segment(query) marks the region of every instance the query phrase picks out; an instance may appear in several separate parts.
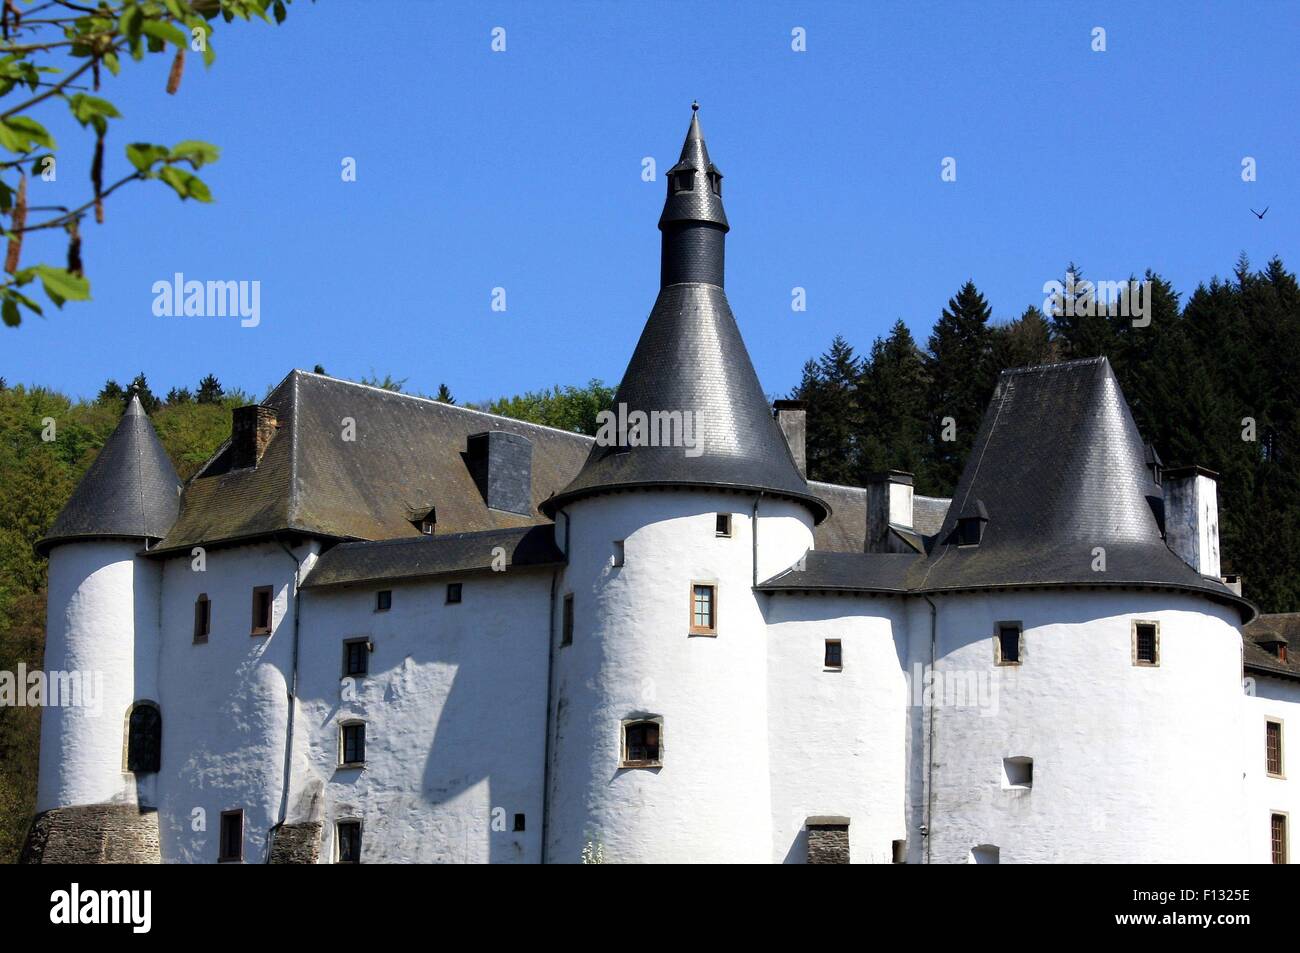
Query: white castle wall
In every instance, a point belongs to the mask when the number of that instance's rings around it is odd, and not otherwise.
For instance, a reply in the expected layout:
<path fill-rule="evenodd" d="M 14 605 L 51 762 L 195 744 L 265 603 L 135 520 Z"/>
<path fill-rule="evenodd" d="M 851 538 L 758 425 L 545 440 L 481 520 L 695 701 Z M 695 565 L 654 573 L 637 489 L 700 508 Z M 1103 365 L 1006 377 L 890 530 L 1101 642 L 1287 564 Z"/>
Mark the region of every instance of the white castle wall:
<path fill-rule="evenodd" d="M 907 647 L 903 601 L 893 597 L 783 594 L 768 596 L 768 709 L 772 803 L 772 862 L 804 863 L 807 856 L 806 823 L 815 816 L 848 818 L 851 862 L 890 863 L 893 840 L 906 838 L 905 804 L 907 683 L 904 675 Z M 843 669 L 829 671 L 823 666 L 826 639 L 841 640 Z"/>
<path fill-rule="evenodd" d="M 768 862 L 771 858 L 771 806 L 768 743 L 766 623 L 753 590 L 752 498 L 742 494 L 650 491 L 588 498 L 568 507 L 570 552 L 561 593 L 574 593 L 575 628 L 572 645 L 557 649 L 555 663 L 555 723 L 548 860 L 576 862 L 587 842 L 600 843 L 608 862 L 666 861 Z M 797 504 L 764 498 L 759 507 L 760 579 L 795 562 L 812 544 L 811 517 Z M 662 768 L 619 769 L 622 722 L 642 716 L 662 717 Z M 717 637 L 688 636 L 691 583 L 707 581 L 718 585 Z M 718 512 L 732 513 L 732 537 L 714 535 Z M 615 569 L 611 559 L 615 540 L 624 540 L 626 564 Z"/>
<path fill-rule="evenodd" d="M 157 608 L 160 572 L 157 565 L 134 554 L 144 546 L 141 540 L 94 540 L 54 546 L 49 558 L 48 609 L 45 672 L 74 674 L 81 686 L 99 693 L 98 705 L 48 705 L 43 709 L 37 811 L 63 806 L 135 801 L 135 777 L 125 771 L 125 716 L 135 698 L 156 697 Z"/>
<path fill-rule="evenodd" d="M 334 824 L 339 820 L 362 820 L 364 862 L 540 862 L 541 850 L 549 607 L 552 573 L 543 569 L 522 569 L 406 584 L 305 591 L 297 746 L 290 820 L 323 820 L 322 862 L 335 857 Z M 366 763 L 363 769 L 338 767 L 340 723 L 354 719 L 366 722 Z M 342 677 L 344 639 L 371 638 L 370 674 L 345 687 Z M 392 589 L 392 606 L 387 612 L 375 612 L 375 591 Z M 462 583 L 462 603 L 446 605 L 447 581 Z M 525 814 L 525 832 L 513 831 L 515 813 Z"/>
<path fill-rule="evenodd" d="M 1291 863 L 1300 862 L 1295 825 L 1300 823 L 1300 784 L 1295 779 L 1300 772 L 1300 683 L 1258 675 L 1251 675 L 1255 695 L 1245 697 L 1245 710 L 1242 722 L 1247 798 L 1245 818 L 1247 845 L 1246 863 L 1271 863 L 1271 814 L 1280 812 L 1287 815 Z M 1265 721 L 1271 719 L 1283 721 L 1283 778 L 1273 777 L 1267 774 Z"/>
<path fill-rule="evenodd" d="M 205 572 L 195 572 L 190 557 L 172 558 L 165 562 L 162 607 L 162 648 L 159 664 L 163 727 L 161 771 L 158 777 L 162 857 L 167 862 L 216 862 L 221 811 L 244 810 L 244 862 L 264 862 L 269 828 L 278 821 L 282 798 L 288 705 L 287 694 L 293 651 L 293 583 L 296 563 L 302 562 L 304 576 L 319 550 L 316 543 L 296 547 L 292 557 L 278 544 L 268 543 L 207 551 Z M 252 636 L 252 594 L 255 586 L 273 586 L 273 634 Z M 201 591 L 211 599 L 211 631 L 207 643 L 193 643 L 194 602 Z"/>
<path fill-rule="evenodd" d="M 932 863 L 964 862 L 975 845 L 997 845 L 1003 862 L 1236 862 L 1244 859 L 1242 815 L 1240 646 L 1236 611 L 1193 596 L 1174 593 L 1078 592 L 971 594 L 934 597 L 938 608 L 937 674 L 947 684 L 977 676 L 995 678 L 996 704 L 937 708 L 933 739 L 933 811 L 929 841 Z M 992 637 L 995 621 L 1020 620 L 1025 625 L 1023 666 L 995 668 Z M 1160 622 L 1160 664 L 1156 668 L 1131 664 L 1131 623 L 1134 618 Z M 1004 757 L 1033 757 L 1033 790 L 1004 790 L 1001 782 Z M 928 609 L 922 600 L 913 612 L 911 657 L 922 662 L 929 654 Z M 910 787 L 914 828 L 924 822 L 924 748 L 917 748 Z M 919 860 L 923 839 L 912 835 L 913 858 Z"/>

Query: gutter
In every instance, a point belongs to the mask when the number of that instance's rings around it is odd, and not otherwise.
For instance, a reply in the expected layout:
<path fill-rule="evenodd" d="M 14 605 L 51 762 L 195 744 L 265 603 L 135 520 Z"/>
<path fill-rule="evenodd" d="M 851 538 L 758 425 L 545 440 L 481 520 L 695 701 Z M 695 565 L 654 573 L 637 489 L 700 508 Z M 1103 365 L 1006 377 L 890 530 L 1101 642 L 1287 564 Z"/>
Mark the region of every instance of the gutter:
<path fill-rule="evenodd" d="M 552 735 L 554 727 L 554 676 L 556 641 L 555 634 L 557 597 L 560 569 L 552 569 L 549 604 L 548 627 L 548 654 L 543 779 L 540 863 L 544 865 L 548 862 L 548 838 L 550 805 L 551 765 L 553 752 Z M 565 517 L 565 538 L 564 553 L 566 566 L 569 556 L 569 532 L 571 516 L 563 510 L 558 510 Z"/>
<path fill-rule="evenodd" d="M 293 619 L 292 658 L 287 700 L 287 729 L 283 773 L 282 796 L 278 822 L 275 831 L 286 823 L 290 789 L 299 663 L 300 603 L 300 580 L 301 564 L 288 545 L 282 540 L 278 540 L 282 548 L 294 562 Z M 274 834 L 268 842 L 266 862 L 269 863 Z"/>
<path fill-rule="evenodd" d="M 930 607 L 930 674 L 932 681 L 929 697 L 928 714 L 927 759 L 925 781 L 925 790 L 924 823 L 921 833 L 925 840 L 924 861 L 928 866 L 931 862 L 933 796 L 934 741 L 935 735 L 935 714 L 933 683 L 937 649 L 937 607 L 927 594 L 922 596 Z"/>

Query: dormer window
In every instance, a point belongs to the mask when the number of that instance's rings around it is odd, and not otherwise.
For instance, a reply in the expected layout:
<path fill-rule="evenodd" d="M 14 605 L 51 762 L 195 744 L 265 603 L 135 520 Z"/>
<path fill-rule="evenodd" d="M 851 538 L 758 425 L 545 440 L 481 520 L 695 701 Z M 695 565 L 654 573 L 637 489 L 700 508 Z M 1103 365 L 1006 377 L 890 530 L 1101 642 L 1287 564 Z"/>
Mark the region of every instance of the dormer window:
<path fill-rule="evenodd" d="M 695 174 L 693 170 L 685 170 L 672 173 L 671 178 L 672 189 L 674 193 L 688 192 L 693 191 Z"/>
<path fill-rule="evenodd" d="M 431 508 L 426 511 L 416 511 L 412 510 L 407 512 L 413 513 L 409 520 L 412 525 L 424 535 L 433 535 L 436 527 L 436 509 Z"/>
<path fill-rule="evenodd" d="M 721 185 L 722 175 L 715 170 L 711 170 L 708 175 L 711 189 L 714 194 L 721 197 Z"/>
<path fill-rule="evenodd" d="M 1280 640 L 1272 640 L 1259 643 L 1264 649 L 1277 658 L 1281 662 L 1286 663 L 1288 656 L 1288 642 Z"/>
<path fill-rule="evenodd" d="M 981 500 L 974 500 L 965 507 L 958 519 L 955 533 L 957 546 L 976 546 L 980 544 L 985 526 L 988 522 L 988 514 Z"/>
<path fill-rule="evenodd" d="M 426 519 L 419 522 L 419 528 L 422 534 L 427 535 L 432 535 L 434 531 L 434 524 L 432 520 Z"/>

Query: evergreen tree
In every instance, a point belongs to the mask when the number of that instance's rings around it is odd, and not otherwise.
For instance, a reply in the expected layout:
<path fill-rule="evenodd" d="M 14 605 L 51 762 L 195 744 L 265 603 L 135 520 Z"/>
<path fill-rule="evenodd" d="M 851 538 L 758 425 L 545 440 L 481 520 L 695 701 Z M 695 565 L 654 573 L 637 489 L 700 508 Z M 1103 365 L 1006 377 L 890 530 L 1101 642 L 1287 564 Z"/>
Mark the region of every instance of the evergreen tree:
<path fill-rule="evenodd" d="M 928 432 L 927 393 L 929 385 L 924 356 L 906 325 L 898 319 L 886 339 L 877 338 L 873 345 L 870 359 L 862 374 L 860 388 L 865 430 L 860 463 L 859 480 L 864 483 L 871 474 L 890 469 L 898 469 L 913 473 L 918 487 L 928 486 L 932 480 L 928 471 Z"/>
<path fill-rule="evenodd" d="M 193 396 L 187 388 L 172 388 L 168 393 L 165 401 L 166 405 L 171 406 L 193 402 Z"/>
<path fill-rule="evenodd" d="M 842 484 L 852 483 L 859 470 L 859 441 L 863 422 L 858 390 L 862 369 L 861 362 L 845 339 L 837 334 L 828 350 L 817 360 L 806 363 L 801 383 L 790 396 L 807 402 L 807 467 L 809 479 Z"/>
<path fill-rule="evenodd" d="M 223 389 L 215 375 L 209 374 L 202 379 L 199 383 L 196 398 L 196 402 L 200 404 L 215 404 L 220 403 L 224 395 Z"/>
<path fill-rule="evenodd" d="M 992 332 L 992 358 L 994 371 L 1053 363 L 1059 360 L 1059 348 L 1052 335 L 1051 325 L 1046 317 L 1038 308 L 1031 306 L 1025 310 L 1019 318 L 993 327 Z"/>
<path fill-rule="evenodd" d="M 128 402 L 133 395 L 138 397 L 145 412 L 151 415 L 160 407 L 162 402 L 154 395 L 149 387 L 145 374 L 141 371 L 132 381 L 128 387 L 124 399 Z"/>
<path fill-rule="evenodd" d="M 449 404 L 456 404 L 455 399 L 448 387 L 445 383 L 440 383 L 435 399 L 437 401 Z"/>
<path fill-rule="evenodd" d="M 121 386 L 113 379 L 109 379 L 101 389 L 98 394 L 95 402 L 102 405 L 109 405 L 114 406 L 121 405 L 125 399 L 125 392 Z"/>
<path fill-rule="evenodd" d="M 991 310 L 986 300 L 971 281 L 967 281 L 944 309 L 929 339 L 930 413 L 932 486 L 927 487 L 928 492 L 947 495 L 955 488 L 993 389 L 996 377 L 991 354 L 992 332 L 988 324 Z"/>
<path fill-rule="evenodd" d="M 1114 344 L 1113 328 L 1105 302 L 1099 302 L 1090 282 L 1074 263 L 1070 263 L 1061 281 L 1064 289 L 1058 302 L 1054 303 L 1051 318 L 1054 335 L 1061 344 L 1062 357 L 1066 359 L 1078 359 L 1110 355 Z"/>

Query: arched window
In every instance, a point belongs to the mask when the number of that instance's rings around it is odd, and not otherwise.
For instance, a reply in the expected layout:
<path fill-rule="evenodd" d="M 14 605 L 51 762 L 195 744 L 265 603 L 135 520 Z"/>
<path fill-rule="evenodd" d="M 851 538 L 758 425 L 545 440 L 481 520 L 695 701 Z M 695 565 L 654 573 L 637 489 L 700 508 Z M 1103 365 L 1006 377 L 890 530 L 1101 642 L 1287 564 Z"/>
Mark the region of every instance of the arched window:
<path fill-rule="evenodd" d="M 157 773 L 160 769 L 162 720 L 160 710 L 155 702 L 141 701 L 134 704 L 128 713 L 127 738 L 127 770 L 136 773 Z"/>

